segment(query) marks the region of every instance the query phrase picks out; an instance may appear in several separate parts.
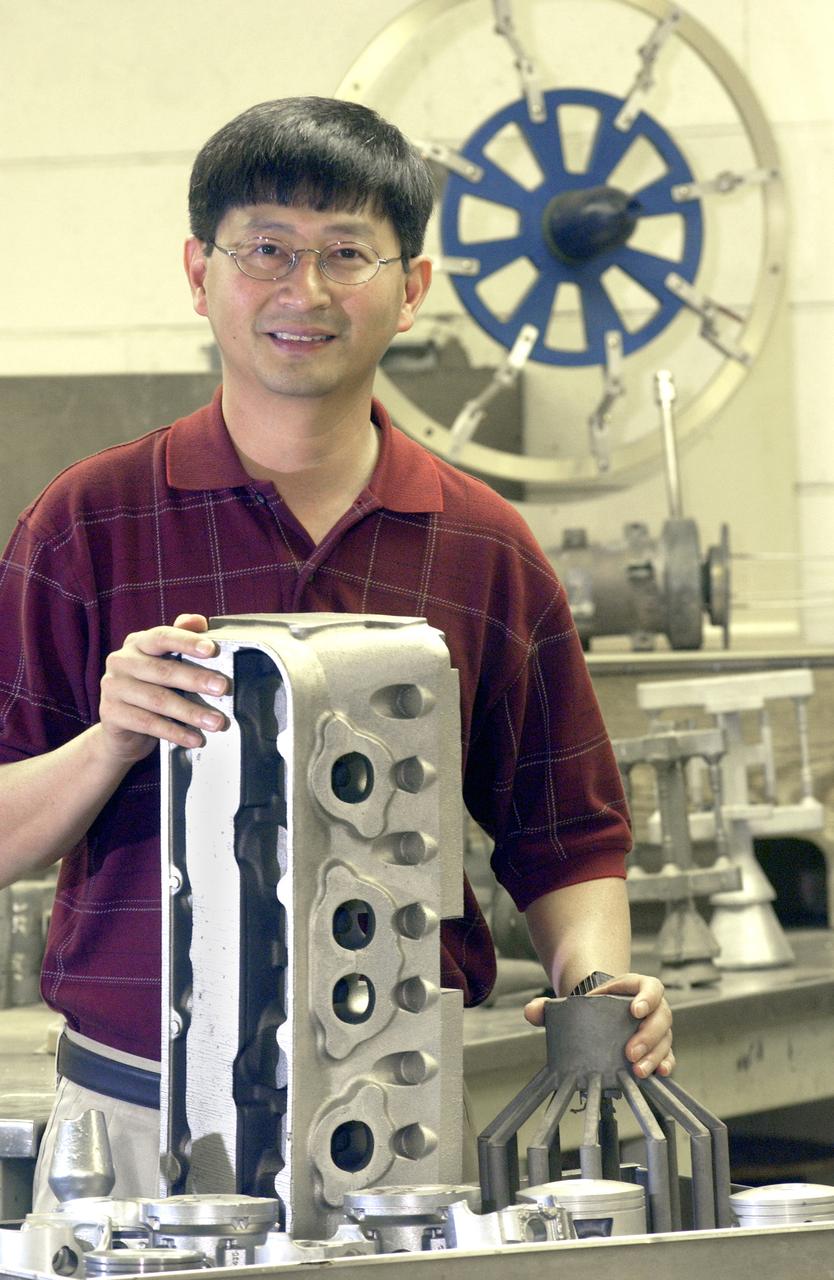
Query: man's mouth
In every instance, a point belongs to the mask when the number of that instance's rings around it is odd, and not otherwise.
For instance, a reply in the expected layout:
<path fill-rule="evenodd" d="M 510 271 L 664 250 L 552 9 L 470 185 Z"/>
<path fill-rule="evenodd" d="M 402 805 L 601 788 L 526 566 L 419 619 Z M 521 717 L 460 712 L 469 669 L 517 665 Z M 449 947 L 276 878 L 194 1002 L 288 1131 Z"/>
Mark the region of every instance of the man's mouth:
<path fill-rule="evenodd" d="M 333 340 L 334 335 L 330 334 L 302 334 L 278 330 L 270 331 L 268 336 L 277 341 L 311 345 L 314 344 L 322 344 Z"/>

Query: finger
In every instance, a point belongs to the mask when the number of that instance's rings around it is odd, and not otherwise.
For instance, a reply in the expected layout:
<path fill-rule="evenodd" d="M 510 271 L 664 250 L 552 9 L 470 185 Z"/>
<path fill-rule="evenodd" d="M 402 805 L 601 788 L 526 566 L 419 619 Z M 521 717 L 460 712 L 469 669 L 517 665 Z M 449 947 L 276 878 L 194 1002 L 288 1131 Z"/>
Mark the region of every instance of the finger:
<path fill-rule="evenodd" d="M 643 1020 L 626 1045 L 626 1054 L 631 1061 L 636 1061 L 649 1052 L 666 1037 L 672 1038 L 672 1014 L 665 1001 L 660 1008 Z"/>
<path fill-rule="evenodd" d="M 203 615 L 187 613 L 182 613 L 177 616 L 174 621 L 173 626 L 179 629 L 186 629 L 198 633 L 208 630 L 208 619 Z"/>
<path fill-rule="evenodd" d="M 179 654 L 201 658 L 217 654 L 217 645 L 213 640 L 189 627 L 167 626 L 163 625 L 143 631 L 132 633 L 126 637 L 120 652 L 136 650 L 150 655 Z M 196 619 L 199 615 L 183 615 L 187 618 L 192 617 Z"/>
<path fill-rule="evenodd" d="M 160 687 L 178 689 L 186 692 L 211 696 L 219 696 L 229 692 L 229 680 L 223 673 L 186 661 L 172 661 L 170 655 L 155 656 L 132 644 L 108 656 L 102 681 L 103 691 L 107 682 L 134 681 Z"/>
<path fill-rule="evenodd" d="M 221 712 L 197 699 L 190 699 L 173 690 L 139 680 L 124 678 L 108 684 L 106 677 L 102 682 L 101 721 L 106 729 L 130 732 L 162 739 L 179 745 L 192 747 L 202 745 L 204 732 L 217 732 L 226 727 L 227 721 Z"/>
<path fill-rule="evenodd" d="M 635 1074 L 640 1078 L 644 1078 L 652 1074 L 661 1062 L 668 1057 L 671 1051 L 671 1031 L 651 1049 L 646 1051 L 639 1061 L 635 1061 L 633 1069 Z"/>
<path fill-rule="evenodd" d="M 631 1010 L 635 1017 L 641 1018 L 658 1006 L 663 997 L 665 989 L 660 979 L 635 973 L 626 973 L 599 984 L 590 994 L 607 994 L 630 995 L 634 997 Z M 643 1011 L 635 1012 L 635 1004 Z"/>
<path fill-rule="evenodd" d="M 544 1023 L 544 1010 L 546 1002 L 546 998 L 542 997 L 538 997 L 526 1004 L 523 1011 L 525 1019 L 535 1026 L 542 1026 Z"/>

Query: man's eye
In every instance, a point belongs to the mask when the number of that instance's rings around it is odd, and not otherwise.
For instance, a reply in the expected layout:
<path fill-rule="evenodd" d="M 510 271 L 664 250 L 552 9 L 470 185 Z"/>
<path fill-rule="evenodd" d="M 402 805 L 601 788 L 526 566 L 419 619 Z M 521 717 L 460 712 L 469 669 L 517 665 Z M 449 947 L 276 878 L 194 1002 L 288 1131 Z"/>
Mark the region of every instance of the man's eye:
<path fill-rule="evenodd" d="M 240 256 L 250 260 L 261 258 L 274 260 L 279 259 L 285 260 L 290 256 L 290 252 L 283 246 L 278 243 L 265 240 L 255 240 L 243 244 L 239 251 Z"/>

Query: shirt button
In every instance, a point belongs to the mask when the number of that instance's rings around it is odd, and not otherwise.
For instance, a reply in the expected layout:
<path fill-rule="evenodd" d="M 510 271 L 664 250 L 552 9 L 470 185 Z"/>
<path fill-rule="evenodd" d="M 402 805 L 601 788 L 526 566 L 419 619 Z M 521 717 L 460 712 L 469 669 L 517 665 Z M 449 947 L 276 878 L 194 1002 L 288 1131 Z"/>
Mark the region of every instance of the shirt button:
<path fill-rule="evenodd" d="M 267 505 L 267 500 L 264 494 L 259 491 L 255 491 L 255 498 L 257 502 L 261 505 Z"/>

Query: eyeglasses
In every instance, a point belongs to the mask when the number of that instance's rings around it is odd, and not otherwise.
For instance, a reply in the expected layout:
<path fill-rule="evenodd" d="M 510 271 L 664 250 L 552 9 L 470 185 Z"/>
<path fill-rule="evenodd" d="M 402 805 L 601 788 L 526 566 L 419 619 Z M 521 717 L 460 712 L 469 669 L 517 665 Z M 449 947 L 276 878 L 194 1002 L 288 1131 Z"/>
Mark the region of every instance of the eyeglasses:
<path fill-rule="evenodd" d="M 371 246 L 359 242 L 337 241 L 320 250 L 311 248 L 295 249 L 279 240 L 259 236 L 245 241 L 234 249 L 225 248 L 213 241 L 209 242 L 221 252 L 232 258 L 240 271 L 252 279 L 278 281 L 291 273 L 304 253 L 316 254 L 320 271 L 328 278 L 338 283 L 352 286 L 366 284 L 375 277 L 382 266 L 405 260 L 402 255 L 382 259 Z"/>

